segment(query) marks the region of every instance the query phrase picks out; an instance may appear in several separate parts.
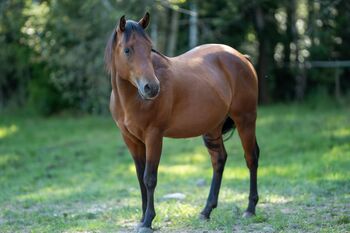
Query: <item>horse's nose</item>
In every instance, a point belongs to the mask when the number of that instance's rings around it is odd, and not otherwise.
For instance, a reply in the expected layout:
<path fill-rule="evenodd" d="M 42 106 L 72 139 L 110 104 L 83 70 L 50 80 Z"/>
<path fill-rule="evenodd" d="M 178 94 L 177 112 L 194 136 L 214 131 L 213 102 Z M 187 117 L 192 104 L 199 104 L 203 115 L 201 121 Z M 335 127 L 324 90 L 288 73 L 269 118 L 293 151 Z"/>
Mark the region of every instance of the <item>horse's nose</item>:
<path fill-rule="evenodd" d="M 146 85 L 145 83 L 143 90 L 144 88 L 144 93 L 148 96 L 146 97 L 152 98 L 156 96 L 158 94 L 159 90 L 159 85 L 155 83 L 147 83 Z"/>
<path fill-rule="evenodd" d="M 145 94 L 149 95 L 151 92 L 151 88 L 149 84 L 145 84 L 144 89 Z"/>

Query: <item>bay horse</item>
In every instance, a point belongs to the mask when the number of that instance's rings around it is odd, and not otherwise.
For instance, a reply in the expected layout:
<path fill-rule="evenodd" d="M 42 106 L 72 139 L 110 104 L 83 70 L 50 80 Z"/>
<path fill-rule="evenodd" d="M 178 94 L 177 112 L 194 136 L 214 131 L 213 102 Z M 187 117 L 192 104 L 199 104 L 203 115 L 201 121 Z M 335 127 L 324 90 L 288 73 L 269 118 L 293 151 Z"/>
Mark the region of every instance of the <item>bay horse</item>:
<path fill-rule="evenodd" d="M 138 232 L 152 232 L 151 225 L 156 214 L 154 207 L 154 193 L 157 183 L 157 172 L 162 150 L 163 137 L 180 138 L 203 136 L 204 143 L 210 153 L 213 170 L 212 182 L 206 204 L 199 216 L 203 219 L 209 219 L 212 211 L 217 205 L 222 176 L 227 156 L 223 141 L 223 134 L 233 128 L 237 129 L 244 151 L 246 163 L 250 173 L 250 185 L 249 204 L 243 216 L 248 217 L 255 214 L 255 208 L 258 201 L 257 182 L 257 172 L 259 153 L 255 130 L 256 126 L 258 90 L 257 76 L 253 66 L 247 57 L 229 46 L 218 44 L 208 44 L 199 46 L 177 57 L 166 57 L 152 48 L 152 42 L 144 31 L 150 22 L 150 16 L 147 12 L 139 22 L 128 20 L 122 15 L 107 44 L 105 54 L 106 67 L 111 76 L 111 84 L 110 111 L 133 158 L 141 191 L 142 203 L 142 216 Z"/>

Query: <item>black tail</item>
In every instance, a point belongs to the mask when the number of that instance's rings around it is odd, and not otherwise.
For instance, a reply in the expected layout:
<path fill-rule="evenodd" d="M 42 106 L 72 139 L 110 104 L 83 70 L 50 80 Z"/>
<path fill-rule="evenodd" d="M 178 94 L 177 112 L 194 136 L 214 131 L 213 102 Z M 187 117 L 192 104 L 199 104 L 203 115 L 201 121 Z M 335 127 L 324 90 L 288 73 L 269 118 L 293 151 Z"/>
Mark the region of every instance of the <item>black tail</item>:
<path fill-rule="evenodd" d="M 222 128 L 222 135 L 225 135 L 224 140 L 225 141 L 232 137 L 233 133 L 234 133 L 235 125 L 234 121 L 229 117 L 227 117 Z"/>

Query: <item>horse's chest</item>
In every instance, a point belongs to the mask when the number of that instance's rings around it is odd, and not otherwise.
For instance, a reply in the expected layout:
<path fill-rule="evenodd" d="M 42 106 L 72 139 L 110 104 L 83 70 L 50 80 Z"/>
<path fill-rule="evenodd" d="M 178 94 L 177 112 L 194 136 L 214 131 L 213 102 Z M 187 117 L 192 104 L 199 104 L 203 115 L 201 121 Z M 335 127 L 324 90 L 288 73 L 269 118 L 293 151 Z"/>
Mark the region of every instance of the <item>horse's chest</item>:
<path fill-rule="evenodd" d="M 142 139 L 143 135 L 144 127 L 145 129 L 145 124 L 142 118 L 139 117 L 141 116 L 134 115 L 124 114 L 122 118 L 118 119 L 118 125 L 120 129 L 121 129 L 123 133 L 131 134 L 136 137 L 140 139 Z"/>

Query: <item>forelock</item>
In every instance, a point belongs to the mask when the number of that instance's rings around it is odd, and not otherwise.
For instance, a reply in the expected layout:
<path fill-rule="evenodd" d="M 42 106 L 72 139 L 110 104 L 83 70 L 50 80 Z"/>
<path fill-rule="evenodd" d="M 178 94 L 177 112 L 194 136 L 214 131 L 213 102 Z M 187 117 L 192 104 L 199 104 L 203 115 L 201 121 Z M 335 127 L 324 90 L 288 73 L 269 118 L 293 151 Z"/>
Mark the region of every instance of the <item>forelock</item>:
<path fill-rule="evenodd" d="M 146 34 L 144 30 L 138 23 L 132 20 L 127 20 L 124 33 L 124 39 L 126 43 L 130 38 L 133 33 L 136 33 L 141 36 L 145 39 L 150 42 L 150 40 L 148 36 Z"/>

